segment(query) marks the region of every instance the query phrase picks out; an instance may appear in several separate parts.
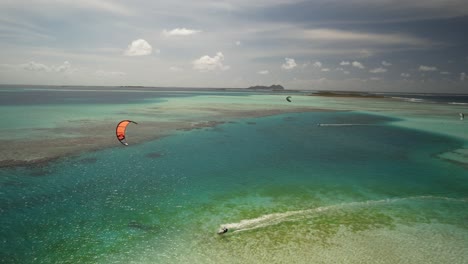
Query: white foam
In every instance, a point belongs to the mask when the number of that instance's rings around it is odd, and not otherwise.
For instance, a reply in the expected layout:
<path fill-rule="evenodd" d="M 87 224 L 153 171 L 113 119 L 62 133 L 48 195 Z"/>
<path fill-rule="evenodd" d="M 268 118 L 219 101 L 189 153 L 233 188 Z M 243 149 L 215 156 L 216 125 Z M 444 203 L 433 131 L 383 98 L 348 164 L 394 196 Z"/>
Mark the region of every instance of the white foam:
<path fill-rule="evenodd" d="M 391 97 L 391 98 L 405 101 L 410 102 L 419 102 L 417 103 L 422 102 L 426 100 L 418 98 L 414 98 L 398 97 Z"/>
<path fill-rule="evenodd" d="M 345 123 L 333 123 L 329 124 L 319 123 L 318 126 L 364 126 L 369 124 L 361 124 Z"/>
<path fill-rule="evenodd" d="M 303 216 L 312 215 L 336 209 L 365 206 L 373 206 L 381 204 L 388 204 L 411 200 L 442 200 L 452 202 L 460 202 L 464 203 L 468 202 L 468 198 L 455 198 L 427 195 L 429 196 L 417 196 L 401 198 L 393 198 L 378 200 L 371 200 L 359 202 L 342 203 L 334 205 L 318 207 L 316 208 L 278 213 L 266 214 L 256 218 L 242 220 L 236 223 L 229 223 L 220 225 L 220 227 L 225 227 L 229 229 L 233 232 L 239 232 L 261 228 L 277 224 L 288 221 L 294 221 L 296 216 Z"/>

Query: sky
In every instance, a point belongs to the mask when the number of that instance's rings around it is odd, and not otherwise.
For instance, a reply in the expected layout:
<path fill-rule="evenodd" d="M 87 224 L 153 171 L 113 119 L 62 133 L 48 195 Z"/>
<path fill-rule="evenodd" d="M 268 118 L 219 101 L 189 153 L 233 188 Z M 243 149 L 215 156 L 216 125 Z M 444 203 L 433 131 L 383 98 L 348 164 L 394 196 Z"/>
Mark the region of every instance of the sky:
<path fill-rule="evenodd" d="M 418 1 L 388 0 L 196 0 L 78 0 L 0 0 L 0 84 L 80 85 L 241 88 L 257 85 L 281 84 L 287 89 L 328 90 L 347 90 L 381 92 L 407 92 L 468 93 L 468 2 L 464 0 L 422 0 Z"/>

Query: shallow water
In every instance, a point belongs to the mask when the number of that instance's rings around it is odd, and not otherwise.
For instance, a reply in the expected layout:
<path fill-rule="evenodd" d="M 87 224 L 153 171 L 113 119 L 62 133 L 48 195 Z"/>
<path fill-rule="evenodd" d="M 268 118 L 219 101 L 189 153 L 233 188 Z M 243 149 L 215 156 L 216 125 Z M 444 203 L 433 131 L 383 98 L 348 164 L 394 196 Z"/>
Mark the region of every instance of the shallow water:
<path fill-rule="evenodd" d="M 403 259 L 402 254 L 412 263 L 426 263 L 432 259 L 450 263 L 464 263 L 468 257 L 467 195 L 468 191 L 467 168 L 441 159 L 437 155 L 463 146 L 464 142 L 453 138 L 401 128 L 391 125 L 397 119 L 352 112 L 311 112 L 246 119 L 198 130 L 182 131 L 163 139 L 127 147 L 118 147 L 67 158 L 45 165 L 23 168 L 2 169 L 0 177 L 1 238 L 1 261 L 7 263 L 249 263 L 285 262 L 308 263 L 315 260 L 331 263 L 340 260 L 352 263 L 394 263 Z M 220 226 L 227 226 L 231 230 L 221 237 L 215 234 Z M 317 124 L 346 123 L 361 125 L 324 127 Z M 388 250 L 383 250 L 380 241 L 387 240 Z M 409 252 L 402 245 L 411 246 L 414 250 Z"/>

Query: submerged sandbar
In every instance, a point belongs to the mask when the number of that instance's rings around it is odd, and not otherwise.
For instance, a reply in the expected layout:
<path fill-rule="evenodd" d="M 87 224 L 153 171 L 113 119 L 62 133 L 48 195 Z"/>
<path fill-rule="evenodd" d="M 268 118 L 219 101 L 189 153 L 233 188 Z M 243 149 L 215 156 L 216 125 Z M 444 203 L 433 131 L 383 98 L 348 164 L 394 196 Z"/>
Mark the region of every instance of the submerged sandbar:
<path fill-rule="evenodd" d="M 132 128 L 129 141 L 132 145 L 160 138 L 182 130 L 186 131 L 190 130 L 216 126 L 220 124 L 242 118 L 259 117 L 287 113 L 314 111 L 325 111 L 321 108 L 288 105 L 284 106 L 255 103 L 233 103 L 228 100 L 224 103 L 221 98 L 218 103 L 207 104 L 203 101 L 194 100 L 189 103 L 188 97 L 181 100 L 172 100 L 162 104 L 150 104 L 139 106 L 133 109 L 127 109 L 109 119 L 92 118 L 77 120 L 70 119 L 53 128 L 41 127 L 30 129 L 34 136 L 26 135 L 22 137 L 12 135 L 12 139 L 4 138 L 0 143 L 3 147 L 0 153 L 0 167 L 25 166 L 47 162 L 65 156 L 74 155 L 88 151 L 93 151 L 111 147 L 121 147 L 114 135 L 116 122 L 120 118 L 125 120 L 129 116 L 140 123 Z"/>

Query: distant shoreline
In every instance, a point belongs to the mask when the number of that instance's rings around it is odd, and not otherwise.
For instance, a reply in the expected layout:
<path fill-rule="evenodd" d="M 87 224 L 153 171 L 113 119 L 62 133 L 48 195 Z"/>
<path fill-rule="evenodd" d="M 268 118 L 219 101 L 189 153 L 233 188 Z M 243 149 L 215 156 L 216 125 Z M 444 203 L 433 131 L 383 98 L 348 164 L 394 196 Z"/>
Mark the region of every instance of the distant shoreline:
<path fill-rule="evenodd" d="M 296 92 L 313 95 L 324 96 L 333 96 L 350 97 L 353 95 L 357 95 L 357 97 L 365 97 L 366 94 L 373 98 L 381 98 L 394 95 L 417 95 L 428 96 L 432 95 L 437 96 L 468 96 L 468 93 L 449 93 L 405 91 L 406 92 L 384 91 L 357 91 L 335 90 L 324 90 L 302 89 L 276 89 L 272 90 L 268 85 L 265 89 L 251 89 L 244 87 L 195 87 L 169 86 L 165 87 L 151 86 L 125 85 L 105 86 L 107 85 L 47 85 L 39 84 L 41 85 L 33 84 L 0 84 L 0 88 L 9 88 L 16 87 L 32 89 L 36 88 L 39 89 L 49 88 L 58 90 L 62 88 L 83 89 L 95 88 L 100 89 L 125 89 L 166 91 L 170 90 L 177 91 L 226 91 L 249 92 L 265 92 L 292 93 Z"/>

